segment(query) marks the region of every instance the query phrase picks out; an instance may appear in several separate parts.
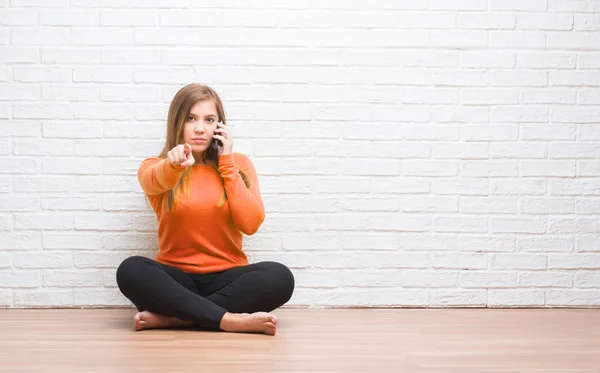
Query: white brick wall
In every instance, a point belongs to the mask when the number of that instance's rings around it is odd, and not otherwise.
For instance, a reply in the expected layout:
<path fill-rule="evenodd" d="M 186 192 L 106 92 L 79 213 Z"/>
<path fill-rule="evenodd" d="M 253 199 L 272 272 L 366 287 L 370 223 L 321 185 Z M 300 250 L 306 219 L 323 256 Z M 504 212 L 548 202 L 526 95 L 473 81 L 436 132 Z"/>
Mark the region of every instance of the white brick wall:
<path fill-rule="evenodd" d="M 230 2 L 119 0 L 0 0 L 0 307 L 129 306 L 116 287 L 114 269 L 126 257 L 137 254 L 153 257 L 156 251 L 155 222 L 135 177 L 140 160 L 157 154 L 162 147 L 166 114 L 171 97 L 182 85 L 196 81 L 211 85 L 221 93 L 236 137 L 235 150 L 248 154 L 257 166 L 268 215 L 259 233 L 244 240 L 251 260 L 278 260 L 293 268 L 298 284 L 290 305 L 328 306 L 539 307 L 600 306 L 600 0 L 437 0 L 281 2 L 269 0 Z"/>

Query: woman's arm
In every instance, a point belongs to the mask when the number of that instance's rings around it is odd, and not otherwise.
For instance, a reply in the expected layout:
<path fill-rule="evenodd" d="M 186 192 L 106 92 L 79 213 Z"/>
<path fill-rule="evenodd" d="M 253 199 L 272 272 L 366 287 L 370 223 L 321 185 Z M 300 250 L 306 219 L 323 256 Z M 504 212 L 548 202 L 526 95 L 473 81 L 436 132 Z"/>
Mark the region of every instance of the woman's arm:
<path fill-rule="evenodd" d="M 148 158 L 143 161 L 140 166 L 138 172 L 138 179 L 141 187 L 147 195 L 159 195 L 171 189 L 176 186 L 186 168 L 186 167 L 172 165 L 167 159 L 155 158 Z"/>
<path fill-rule="evenodd" d="M 251 161 L 244 155 L 237 153 L 235 158 L 233 154 L 223 154 L 219 156 L 219 165 L 218 170 L 224 180 L 224 185 L 228 200 L 233 222 L 238 229 L 245 234 L 252 235 L 258 230 L 265 218 L 265 212 L 255 169 Z M 250 182 L 250 187 L 248 188 L 243 180 L 239 170 L 241 170 L 247 175 Z"/>

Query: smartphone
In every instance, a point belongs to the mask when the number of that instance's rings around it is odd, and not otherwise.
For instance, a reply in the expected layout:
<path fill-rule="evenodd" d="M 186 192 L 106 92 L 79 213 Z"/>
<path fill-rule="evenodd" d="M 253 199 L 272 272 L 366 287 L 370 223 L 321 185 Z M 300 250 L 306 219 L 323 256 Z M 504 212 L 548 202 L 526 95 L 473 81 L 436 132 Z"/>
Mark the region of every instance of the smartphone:
<path fill-rule="evenodd" d="M 215 149 L 216 150 L 218 151 L 218 148 L 221 147 L 222 147 L 222 142 L 218 139 L 214 138 L 213 144 L 212 145 Z M 219 123 L 220 123 L 222 124 L 223 123 L 219 121 Z M 217 134 L 216 131 L 215 134 Z"/>

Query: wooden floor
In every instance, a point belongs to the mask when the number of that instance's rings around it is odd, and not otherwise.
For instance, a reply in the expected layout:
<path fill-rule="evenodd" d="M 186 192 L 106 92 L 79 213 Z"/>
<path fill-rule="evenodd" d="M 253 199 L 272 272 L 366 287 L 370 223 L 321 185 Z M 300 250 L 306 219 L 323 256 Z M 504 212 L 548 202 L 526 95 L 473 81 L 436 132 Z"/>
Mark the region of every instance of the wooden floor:
<path fill-rule="evenodd" d="M 274 312 L 278 318 L 278 331 L 275 337 L 259 335 L 185 330 L 151 330 L 136 332 L 132 330 L 133 309 L 102 309 L 64 310 L 0 310 L 0 372 L 159 372 L 163 373 L 180 372 L 408 372 L 465 373 L 508 372 L 513 373 L 546 372 L 559 373 L 600 372 L 600 310 L 584 309 L 493 310 L 481 309 L 345 309 L 285 309 Z"/>

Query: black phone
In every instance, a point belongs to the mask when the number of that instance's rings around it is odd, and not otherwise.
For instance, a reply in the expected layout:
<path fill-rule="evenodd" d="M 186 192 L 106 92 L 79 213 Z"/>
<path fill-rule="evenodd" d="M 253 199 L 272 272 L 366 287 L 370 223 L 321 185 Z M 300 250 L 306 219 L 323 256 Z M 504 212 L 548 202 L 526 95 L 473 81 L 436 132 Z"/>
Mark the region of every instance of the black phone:
<path fill-rule="evenodd" d="M 218 152 L 218 148 L 221 147 L 222 147 L 222 142 L 218 139 L 214 138 L 214 140 L 212 145 Z M 215 134 L 220 134 L 216 132 L 215 130 Z M 221 123 L 220 120 L 219 123 Z"/>

